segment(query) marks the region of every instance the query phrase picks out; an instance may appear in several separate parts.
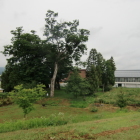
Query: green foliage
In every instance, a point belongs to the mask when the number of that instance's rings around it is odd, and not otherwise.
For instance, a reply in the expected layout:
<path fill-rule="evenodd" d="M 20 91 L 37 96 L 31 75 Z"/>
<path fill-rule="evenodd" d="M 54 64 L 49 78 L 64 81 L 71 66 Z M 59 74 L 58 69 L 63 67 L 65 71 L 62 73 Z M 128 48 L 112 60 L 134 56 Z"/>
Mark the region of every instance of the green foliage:
<path fill-rule="evenodd" d="M 115 83 L 115 77 L 114 73 L 116 69 L 114 59 L 113 61 L 113 57 L 109 58 L 111 59 L 105 61 L 104 59 L 104 63 L 103 68 L 102 78 L 102 82 L 104 87 L 104 91 L 108 91 L 111 90 L 111 85 L 112 87 Z"/>
<path fill-rule="evenodd" d="M 94 94 L 95 90 L 96 92 L 97 90 L 98 89 L 100 80 L 98 76 L 99 75 L 98 72 L 100 71 L 97 71 L 97 65 L 99 69 L 98 60 L 98 56 L 97 58 L 98 54 L 96 50 L 97 49 L 91 49 L 89 56 L 87 60 L 87 61 L 86 76 L 88 81 L 90 85 L 90 94 Z"/>
<path fill-rule="evenodd" d="M 79 72 L 78 68 L 77 70 L 76 68 L 71 74 L 69 78 L 68 83 L 66 86 L 66 88 L 65 88 L 67 93 L 72 94 L 77 98 L 77 97 L 81 95 L 81 96 L 85 96 L 85 95 L 89 94 L 89 85 L 88 81 L 80 77 Z"/>
<path fill-rule="evenodd" d="M 79 100 L 74 100 L 76 101 L 71 101 L 70 104 L 71 107 L 81 108 L 85 108 L 89 105 L 88 102 L 81 100 L 83 101 Z"/>
<path fill-rule="evenodd" d="M 53 114 L 49 117 L 48 118 L 44 117 L 37 118 L 33 118 L 29 120 L 21 120 L 6 122 L 0 125 L 0 133 L 13 131 L 20 130 L 24 130 L 34 128 L 42 127 L 53 126 L 57 126 L 64 125 L 68 123 L 68 118 L 65 118 L 64 113 L 60 112 L 57 114 Z"/>
<path fill-rule="evenodd" d="M 2 52 L 5 56 L 9 56 L 7 60 L 7 64 L 5 70 L 2 74 L 1 79 L 2 77 L 2 87 L 5 91 L 9 92 L 9 91 L 13 90 L 14 86 L 22 84 L 29 84 L 33 82 L 31 81 L 35 81 L 37 84 L 41 82 L 42 83 L 45 85 L 47 85 L 48 84 L 50 79 L 49 78 L 50 71 L 49 70 L 48 65 L 44 65 L 46 64 L 46 60 L 49 61 L 46 58 L 48 51 L 49 50 L 45 49 L 46 45 L 45 44 L 35 33 L 36 32 L 31 31 L 31 33 L 24 33 L 22 27 L 19 27 L 15 29 L 17 30 L 12 30 L 11 33 L 13 36 L 11 40 L 12 44 L 13 45 L 8 45 L 4 46 L 4 51 Z"/>
<path fill-rule="evenodd" d="M 55 11 L 48 10 L 46 14 L 45 22 L 46 20 L 46 22 L 44 34 L 46 37 L 46 42 L 52 46 L 49 48 L 50 52 L 50 59 L 52 63 L 53 67 L 52 66 L 51 85 L 51 91 L 50 96 L 53 97 L 54 95 L 54 81 L 56 81 L 57 71 L 58 73 L 58 67 L 61 66 L 61 68 L 65 66 L 65 68 L 72 65 L 72 60 L 79 61 L 83 53 L 84 55 L 85 50 L 87 49 L 85 44 L 84 44 L 88 39 L 89 31 L 85 29 L 78 29 L 79 23 L 78 19 L 71 22 L 58 22 L 57 18 L 58 14 L 58 13 L 53 12 Z"/>
<path fill-rule="evenodd" d="M 3 99 L 8 97 L 9 93 L 7 92 L 0 92 L 0 99 Z"/>
<path fill-rule="evenodd" d="M 6 97 L 8 98 L 4 98 L 0 99 L 0 106 L 8 105 L 13 103 L 14 102 L 10 99 L 12 98 Z"/>
<path fill-rule="evenodd" d="M 98 108 L 96 107 L 90 107 L 90 112 L 97 112 L 98 110 Z"/>
<path fill-rule="evenodd" d="M 23 88 L 23 85 L 19 85 L 15 87 L 14 86 L 14 90 L 8 94 L 10 94 L 10 96 L 17 105 L 23 109 L 24 117 L 26 117 L 26 115 L 34 109 L 33 107 L 33 103 L 34 103 L 38 100 L 45 96 L 46 92 L 43 88 L 45 86 L 43 85 L 36 85 L 38 86 L 31 89 L 27 89 Z"/>
<path fill-rule="evenodd" d="M 105 91 L 109 91 L 113 88 L 112 85 L 105 85 L 104 90 Z"/>
<path fill-rule="evenodd" d="M 95 99 L 95 98 L 90 96 L 86 96 L 84 99 L 79 97 L 79 98 L 71 100 L 70 103 L 71 108 L 72 107 L 81 108 L 85 108 L 89 106 L 89 105 L 94 103 Z"/>
<path fill-rule="evenodd" d="M 94 65 L 93 65 L 91 66 L 89 71 L 87 71 L 87 81 L 88 81 L 90 86 L 89 87 L 90 94 L 94 94 L 95 92 L 95 90 L 96 92 L 99 87 L 99 79 L 98 78 L 96 69 Z"/>
<path fill-rule="evenodd" d="M 96 91 L 97 91 L 100 85 L 100 87 L 102 86 L 104 91 L 108 91 L 111 90 L 111 86 L 113 86 L 115 82 L 115 77 L 114 73 L 116 69 L 115 64 L 112 56 L 109 60 L 105 60 L 100 52 L 99 54 L 96 49 L 91 49 L 89 56 L 87 60 L 87 69 L 86 67 L 87 74 L 86 76 L 91 86 L 90 87 L 91 94 L 92 94 Z"/>
<path fill-rule="evenodd" d="M 127 100 L 124 93 L 121 91 L 117 96 L 116 104 L 121 108 L 125 107 L 127 104 Z"/>
<path fill-rule="evenodd" d="M 9 98 L 9 93 L 5 92 L 1 92 L 3 93 L 0 93 L 0 106 L 2 106 L 12 104 L 12 101 L 10 97 Z"/>

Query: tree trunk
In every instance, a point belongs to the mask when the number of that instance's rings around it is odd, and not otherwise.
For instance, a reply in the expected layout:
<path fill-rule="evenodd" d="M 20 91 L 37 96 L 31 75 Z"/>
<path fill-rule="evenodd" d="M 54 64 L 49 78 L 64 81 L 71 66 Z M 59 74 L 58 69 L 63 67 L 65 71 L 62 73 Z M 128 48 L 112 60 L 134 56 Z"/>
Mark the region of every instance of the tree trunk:
<path fill-rule="evenodd" d="M 55 81 L 58 69 L 58 65 L 59 64 L 55 63 L 53 76 L 51 80 L 50 91 L 50 97 L 54 97 L 54 93 Z"/>
<path fill-rule="evenodd" d="M 60 86 L 59 79 L 58 77 L 56 80 L 56 86 L 55 84 L 56 89 L 60 90 Z"/>

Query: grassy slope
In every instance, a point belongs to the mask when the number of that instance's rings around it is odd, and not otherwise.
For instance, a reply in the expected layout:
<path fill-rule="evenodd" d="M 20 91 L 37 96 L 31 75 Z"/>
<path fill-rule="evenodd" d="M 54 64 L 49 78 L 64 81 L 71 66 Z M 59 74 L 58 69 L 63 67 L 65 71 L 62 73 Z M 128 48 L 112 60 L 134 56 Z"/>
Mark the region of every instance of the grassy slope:
<path fill-rule="evenodd" d="M 126 100 L 127 98 L 127 103 L 130 105 L 134 104 L 133 105 L 137 104 L 135 105 L 140 105 L 140 88 L 114 88 L 109 92 L 102 93 L 97 93 L 97 99 L 96 97 L 97 102 L 101 99 L 104 103 L 111 104 L 115 104 L 117 96 L 120 92 L 123 93 L 124 93 Z"/>
<path fill-rule="evenodd" d="M 21 130 L 13 132 L 9 132 L 0 134 L 0 139 L 5 140 L 21 140 L 25 139 L 28 140 L 46 140 L 53 139 L 57 140 L 61 139 L 66 140 L 71 139 L 69 140 L 78 139 L 103 139 L 101 140 L 110 139 L 114 139 L 127 140 L 131 139 L 135 140 L 140 138 L 140 123 L 139 119 L 140 115 L 139 112 L 131 112 L 127 113 L 127 117 L 124 112 L 121 112 L 121 116 L 119 117 L 115 117 L 107 119 L 103 119 L 94 121 L 86 121 L 78 123 L 69 124 L 62 126 L 50 127 L 25 130 Z"/>
<path fill-rule="evenodd" d="M 74 108 L 69 106 L 70 100 L 73 100 L 71 95 L 67 95 L 61 91 L 57 91 L 56 96 L 58 96 L 53 99 L 48 99 L 47 103 L 48 102 L 54 104 L 54 106 L 50 106 L 49 103 L 46 107 L 36 104 L 35 106 L 36 110 L 33 111 L 29 114 L 27 119 L 38 117 L 45 116 L 43 117 L 48 117 L 52 114 L 58 114 L 59 112 L 63 112 L 66 119 L 68 119 L 68 124 L 63 126 L 49 127 L 45 127 L 33 129 L 25 130 L 20 130 L 12 132 L 2 133 L 0 135 L 0 139 L 5 140 L 18 140 L 22 139 L 33 140 L 43 139 L 47 140 L 52 139 L 61 139 L 66 140 L 71 139 L 69 140 L 78 139 L 104 139 L 102 140 L 109 139 L 121 139 L 119 140 L 140 139 L 140 117 L 139 108 L 129 107 L 129 111 L 125 110 L 120 111 L 118 108 L 108 104 L 103 105 L 105 106 L 98 107 L 98 112 L 94 113 L 90 112 L 88 108 Z M 17 107 L 19 106 L 13 105 L 8 106 L 0 107 L 0 122 L 2 123 L 11 121 L 22 120 L 23 116 L 22 110 Z M 100 93 L 97 98 L 103 99 L 105 100 L 105 97 L 109 96 L 109 98 L 114 100 L 115 93 L 117 94 L 121 89 L 115 89 L 110 92 L 104 94 Z M 126 89 L 130 92 L 134 91 L 134 89 Z M 86 100 L 90 100 L 91 103 L 93 101 L 89 98 Z M 77 99 L 77 103 L 79 100 L 81 103 L 81 99 Z"/>

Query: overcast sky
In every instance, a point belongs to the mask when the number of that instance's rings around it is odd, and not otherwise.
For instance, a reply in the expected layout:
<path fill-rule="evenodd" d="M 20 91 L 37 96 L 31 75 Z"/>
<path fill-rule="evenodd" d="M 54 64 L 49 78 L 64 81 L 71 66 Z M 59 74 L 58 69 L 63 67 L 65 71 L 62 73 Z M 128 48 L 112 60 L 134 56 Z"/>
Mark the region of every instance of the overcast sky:
<path fill-rule="evenodd" d="M 71 21 L 75 19 L 79 20 L 80 24 L 79 28 L 89 29 L 90 31 L 89 41 L 85 44 L 87 44 L 88 52 L 93 48 L 97 48 L 95 49 L 102 54 L 105 59 L 109 59 L 112 55 L 113 56 L 116 66 L 118 70 L 129 69 L 140 69 L 140 0 L 68 0 L 8 0 L 0 0 L 0 51 L 3 51 L 5 45 L 10 45 L 12 35 L 9 31 L 14 30 L 18 27 L 23 26 L 25 32 L 29 32 L 32 30 L 38 31 L 36 34 L 43 38 L 43 34 L 45 22 L 45 15 L 48 10 L 52 10 L 59 13 L 59 19 L 65 21 Z M 0 53 L 0 67 L 4 67 L 6 64 L 6 59 L 4 55 Z M 88 55 L 82 57 L 83 62 L 87 59 Z"/>

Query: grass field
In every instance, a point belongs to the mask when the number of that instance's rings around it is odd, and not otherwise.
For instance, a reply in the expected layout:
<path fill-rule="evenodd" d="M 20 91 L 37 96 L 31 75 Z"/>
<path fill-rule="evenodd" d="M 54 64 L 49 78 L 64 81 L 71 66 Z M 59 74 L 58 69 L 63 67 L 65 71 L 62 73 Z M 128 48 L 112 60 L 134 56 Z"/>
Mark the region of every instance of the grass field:
<path fill-rule="evenodd" d="M 128 106 L 123 109 L 121 109 L 115 105 L 115 100 L 118 93 L 123 91 L 126 95 L 126 97 L 132 99 L 131 97 L 133 97 L 132 103 L 139 102 L 140 98 L 139 99 L 140 93 L 140 89 L 119 89 L 114 88 L 112 91 L 104 93 L 96 93 L 96 97 L 86 97 L 86 100 L 83 100 L 83 98 L 74 99 L 72 95 L 66 94 L 64 90 L 56 91 L 55 98 L 46 98 L 35 105 L 35 110 L 28 114 L 26 119 L 23 118 L 23 114 L 22 110 L 18 106 L 14 104 L 0 107 L 0 140 L 80 140 L 85 140 L 89 139 L 93 140 L 97 139 L 98 140 L 104 140 L 108 139 L 113 140 L 140 140 L 140 106 Z M 94 103 L 96 101 L 103 101 L 102 106 L 95 106 Z M 93 106 L 97 108 L 97 112 L 93 112 L 90 110 Z M 47 105 L 44 108 L 41 104 L 44 103 Z"/>

